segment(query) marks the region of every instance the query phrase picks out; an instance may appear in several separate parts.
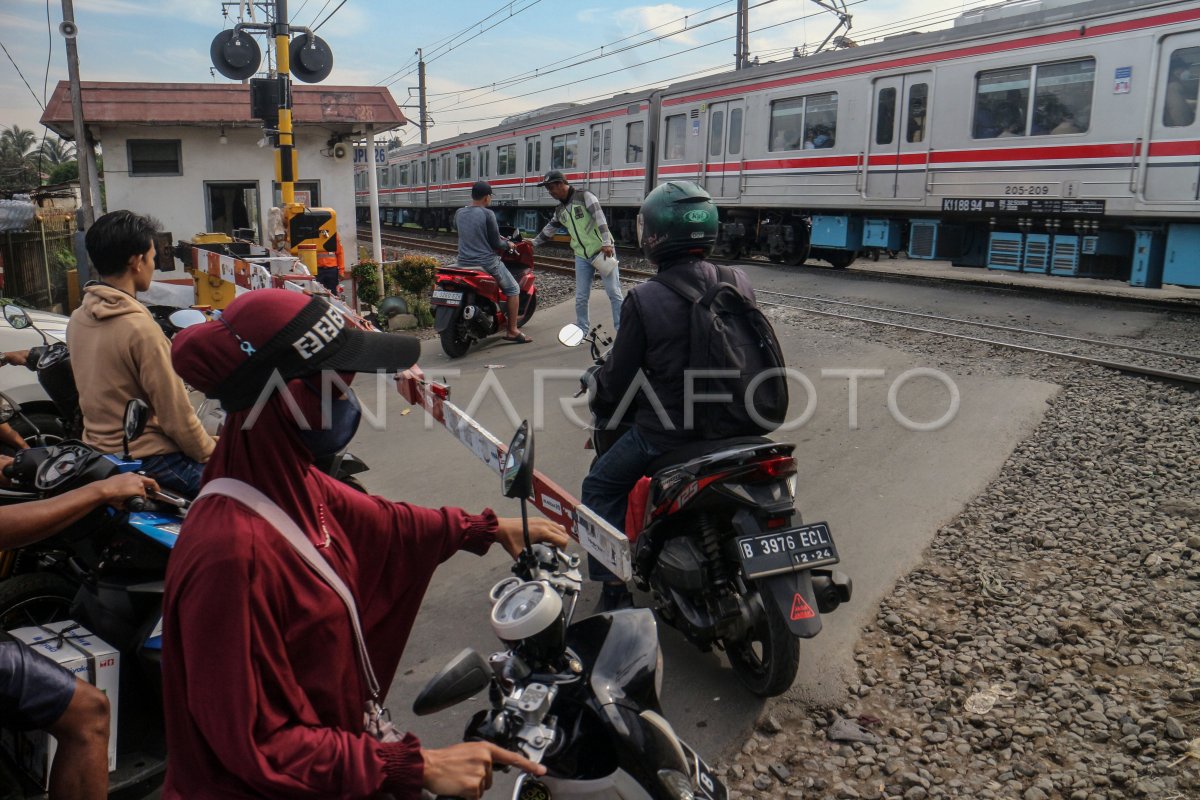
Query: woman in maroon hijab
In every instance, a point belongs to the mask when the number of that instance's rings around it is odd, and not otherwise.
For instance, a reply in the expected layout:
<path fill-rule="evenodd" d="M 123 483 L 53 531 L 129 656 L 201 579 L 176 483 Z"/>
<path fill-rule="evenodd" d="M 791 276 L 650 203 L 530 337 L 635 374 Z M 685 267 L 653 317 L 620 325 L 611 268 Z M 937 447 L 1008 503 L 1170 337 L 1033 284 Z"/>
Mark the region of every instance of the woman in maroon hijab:
<path fill-rule="evenodd" d="M 163 668 L 168 754 L 164 798 L 365 797 L 386 793 L 401 798 L 418 798 L 422 790 L 477 799 L 490 785 L 493 760 L 539 774 L 543 768 L 487 743 L 468 743 L 427 751 L 411 733 L 398 742 L 382 743 L 364 732 L 363 708 L 369 695 L 356 654 L 356 642 L 345 604 L 275 528 L 236 499 L 214 494 L 197 500 L 188 515 L 166 573 Z M 235 299 L 220 319 L 178 333 L 172 347 L 174 367 L 188 384 L 221 401 L 228 413 L 222 437 L 205 470 L 204 481 L 230 477 L 250 484 L 286 513 L 349 588 L 356 602 L 369 657 L 386 693 L 434 569 L 460 549 L 482 554 L 496 541 L 515 557 L 521 546 L 520 520 L 498 519 L 489 508 L 476 516 L 455 508 L 429 509 L 357 493 L 313 468 L 314 457 L 345 446 L 358 426 L 358 406 L 352 395 L 334 399 L 322 425 L 322 373 L 395 372 L 415 364 L 420 344 L 411 337 L 351 330 L 340 313 L 323 300 L 284 290 L 262 289 Z M 568 540 L 561 526 L 539 518 L 530 522 L 531 538 L 564 546 Z"/>

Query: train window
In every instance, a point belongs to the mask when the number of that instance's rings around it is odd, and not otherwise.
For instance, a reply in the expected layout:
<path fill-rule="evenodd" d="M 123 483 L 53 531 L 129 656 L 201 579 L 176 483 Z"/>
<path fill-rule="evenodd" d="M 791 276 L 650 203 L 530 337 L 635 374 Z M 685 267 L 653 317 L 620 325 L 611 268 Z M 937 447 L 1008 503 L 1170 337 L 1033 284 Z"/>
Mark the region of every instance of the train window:
<path fill-rule="evenodd" d="M 551 169 L 569 169 L 577 167 L 577 134 L 573 133 L 559 136 L 551 137 Z"/>
<path fill-rule="evenodd" d="M 973 130 L 973 138 L 984 139 L 1002 137 L 1023 136 L 1026 132 L 1026 119 L 1029 97 L 1031 67 L 1025 66 L 981 72 L 977 74 Z"/>
<path fill-rule="evenodd" d="M 1036 135 L 1056 135 L 1086 132 L 1089 128 L 1095 72 L 1095 59 L 1088 58 L 1074 61 L 1040 65 L 1035 66 L 1034 103 L 1031 134 Z"/>
<path fill-rule="evenodd" d="M 686 119 L 685 115 L 681 114 L 667 117 L 663 153 L 664 159 L 680 159 L 684 157 L 685 151 L 685 137 Z"/>
<path fill-rule="evenodd" d="M 875 143 L 879 145 L 892 144 L 894 134 L 897 92 L 895 88 L 888 87 L 880 90 L 876 110 L 876 122 Z"/>
<path fill-rule="evenodd" d="M 597 128 L 593 128 L 591 140 L 591 157 L 590 166 L 594 168 L 601 165 L 601 159 L 602 139 L 600 132 Z"/>
<path fill-rule="evenodd" d="M 906 129 L 906 141 L 910 143 L 918 143 L 924 141 L 928 94 L 928 86 L 925 82 L 910 86 L 908 97 L 908 115 Z"/>
<path fill-rule="evenodd" d="M 516 149 L 515 144 L 497 146 L 497 175 L 510 175 L 515 174 L 517 170 Z"/>
<path fill-rule="evenodd" d="M 426 185 L 428 181 L 427 163 L 424 161 L 420 161 L 420 181 L 421 185 Z"/>
<path fill-rule="evenodd" d="M 771 119 L 769 137 L 771 151 L 805 149 L 822 149 L 831 147 L 835 144 L 838 98 L 836 92 L 775 101 L 771 105 Z"/>
<path fill-rule="evenodd" d="M 437 159 L 430 159 L 429 164 L 429 182 L 432 184 L 437 182 Z"/>
<path fill-rule="evenodd" d="M 645 121 L 638 121 L 627 124 L 627 141 L 625 160 L 626 163 L 643 163 L 644 139 Z"/>
<path fill-rule="evenodd" d="M 526 141 L 527 148 L 526 155 L 526 172 L 536 174 L 541 172 L 541 139 L 531 138 Z"/>
<path fill-rule="evenodd" d="M 603 132 L 602 159 L 602 165 L 609 166 L 612 162 L 612 135 L 611 126 L 606 125 Z"/>
<path fill-rule="evenodd" d="M 410 183 L 409 169 L 408 165 L 401 165 L 399 168 L 399 186 L 408 186 Z"/>
<path fill-rule="evenodd" d="M 1163 104 L 1163 125 L 1167 127 L 1179 127 L 1188 126 L 1195 122 L 1198 93 L 1200 93 L 1200 47 L 1191 47 L 1174 50 L 1169 60 L 1168 73 Z"/>
<path fill-rule="evenodd" d="M 713 112 L 710 119 L 709 146 L 709 156 L 720 156 L 722 153 L 722 149 L 724 137 L 724 110 L 718 110 Z"/>
<path fill-rule="evenodd" d="M 739 155 L 741 150 L 743 111 L 741 108 L 734 108 L 730 110 L 729 120 L 728 143 L 728 155 Z"/>
<path fill-rule="evenodd" d="M 468 179 L 472 177 L 471 172 L 471 153 L 461 153 L 456 155 L 456 178 L 460 180 Z"/>

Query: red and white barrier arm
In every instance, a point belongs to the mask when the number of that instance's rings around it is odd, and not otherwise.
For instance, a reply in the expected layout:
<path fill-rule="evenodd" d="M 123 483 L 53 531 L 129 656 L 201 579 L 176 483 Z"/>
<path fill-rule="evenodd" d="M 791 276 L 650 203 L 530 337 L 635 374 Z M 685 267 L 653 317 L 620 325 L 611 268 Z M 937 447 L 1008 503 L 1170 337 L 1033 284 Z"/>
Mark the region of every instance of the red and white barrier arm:
<path fill-rule="evenodd" d="M 630 544 L 626 536 L 545 475 L 535 469 L 532 503 L 548 518 L 563 525 L 588 553 L 594 556 L 616 575 L 627 581 L 632 577 Z M 422 382 L 409 377 L 396 379 L 399 392 L 410 404 L 423 409 L 499 476 L 502 462 L 507 446 L 449 400 L 449 387 L 442 384 Z"/>

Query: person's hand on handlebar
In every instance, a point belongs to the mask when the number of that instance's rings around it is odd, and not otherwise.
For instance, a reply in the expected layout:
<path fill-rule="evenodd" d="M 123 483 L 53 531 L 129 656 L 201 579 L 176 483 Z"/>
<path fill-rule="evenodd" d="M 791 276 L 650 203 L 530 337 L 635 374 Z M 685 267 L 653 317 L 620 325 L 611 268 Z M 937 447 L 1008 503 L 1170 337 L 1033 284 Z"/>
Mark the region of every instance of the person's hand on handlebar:
<path fill-rule="evenodd" d="M 466 742 L 445 748 L 421 751 L 424 762 L 424 774 L 423 787 L 435 795 L 465 798 L 469 800 L 479 800 L 492 785 L 493 775 L 493 764 L 511 765 L 536 776 L 545 775 L 546 768 L 531 761 L 518 754 L 499 747 L 489 742 Z"/>
<path fill-rule="evenodd" d="M 29 349 L 24 350 L 0 353 L 0 364 L 10 364 L 18 366 L 25 366 L 29 353 Z"/>
<path fill-rule="evenodd" d="M 126 502 L 133 498 L 138 497 L 145 499 L 149 491 L 158 491 L 159 487 L 156 481 L 148 477 L 135 473 L 125 473 L 105 479 L 96 484 L 103 493 L 104 502 L 119 509 L 124 509 Z"/>
<path fill-rule="evenodd" d="M 565 548 L 569 540 L 566 530 L 562 525 L 541 517 L 530 517 L 529 522 L 529 535 L 531 543 L 547 543 L 559 548 Z M 495 540 L 516 560 L 524 548 L 524 536 L 521 518 L 497 518 L 498 527 Z"/>

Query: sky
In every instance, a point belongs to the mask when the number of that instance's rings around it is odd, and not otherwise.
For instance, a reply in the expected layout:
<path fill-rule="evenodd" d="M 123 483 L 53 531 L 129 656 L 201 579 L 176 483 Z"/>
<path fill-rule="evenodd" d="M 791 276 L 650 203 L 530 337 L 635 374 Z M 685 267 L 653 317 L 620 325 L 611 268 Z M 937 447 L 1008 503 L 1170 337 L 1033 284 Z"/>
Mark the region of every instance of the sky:
<path fill-rule="evenodd" d="M 697 0 L 693 3 L 636 3 L 625 0 L 476 0 L 288 0 L 288 13 L 293 25 L 316 27 L 334 52 L 334 69 L 325 83 L 340 85 L 387 85 L 408 118 L 417 119 L 415 50 L 425 52 L 431 141 L 492 126 L 506 116 L 561 102 L 583 102 L 733 67 L 736 0 Z M 230 15 L 224 17 L 220 0 L 74 0 L 81 79 L 93 81 L 228 82 L 210 69 L 209 46 L 215 34 L 237 21 L 238 3 L 226 3 Z M 0 81 L 0 126 L 20 125 L 42 135 L 40 106 L 67 75 L 65 41 L 57 31 L 62 18 L 61 0 L 0 0 Z M 763 61 L 789 59 L 797 46 L 813 50 L 834 30 L 838 18 L 812 0 L 750 0 L 750 53 Z M 837 32 L 861 44 L 898 32 L 946 27 L 960 11 L 993 4 L 995 0 L 822 0 L 825 6 L 845 4 L 853 29 Z M 420 140 L 415 124 L 399 133 L 406 142 Z"/>

